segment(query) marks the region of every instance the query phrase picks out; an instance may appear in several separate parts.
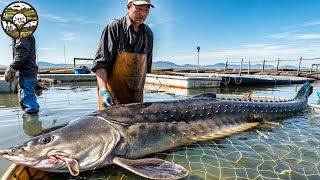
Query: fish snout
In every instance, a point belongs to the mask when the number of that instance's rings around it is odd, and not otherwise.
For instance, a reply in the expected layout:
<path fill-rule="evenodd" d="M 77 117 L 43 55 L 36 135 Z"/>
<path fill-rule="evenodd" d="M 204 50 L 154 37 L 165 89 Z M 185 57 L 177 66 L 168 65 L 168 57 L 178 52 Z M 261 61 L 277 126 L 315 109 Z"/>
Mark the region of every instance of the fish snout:
<path fill-rule="evenodd" d="M 25 150 L 24 149 L 24 147 L 22 146 L 18 147 L 13 147 L 6 150 L 0 150 L 0 156 L 7 155 L 11 156 L 15 155 L 21 151 Z"/>
<path fill-rule="evenodd" d="M 0 156 L 8 155 L 12 156 L 10 155 L 13 155 L 12 150 L 10 149 L 6 150 L 0 150 Z"/>

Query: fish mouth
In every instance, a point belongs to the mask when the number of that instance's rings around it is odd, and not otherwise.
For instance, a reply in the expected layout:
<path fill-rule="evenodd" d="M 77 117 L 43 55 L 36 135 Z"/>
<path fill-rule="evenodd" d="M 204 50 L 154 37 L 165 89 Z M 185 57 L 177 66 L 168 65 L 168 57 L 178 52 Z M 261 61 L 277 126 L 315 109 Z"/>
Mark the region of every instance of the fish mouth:
<path fill-rule="evenodd" d="M 46 162 L 51 164 L 55 164 L 64 163 L 65 162 L 64 157 L 57 155 L 51 155 L 49 156 L 45 159 L 43 160 L 46 161 Z"/>
<path fill-rule="evenodd" d="M 48 157 L 47 156 L 47 160 L 53 162 L 54 163 L 58 161 L 63 160 L 58 156 L 52 155 Z"/>

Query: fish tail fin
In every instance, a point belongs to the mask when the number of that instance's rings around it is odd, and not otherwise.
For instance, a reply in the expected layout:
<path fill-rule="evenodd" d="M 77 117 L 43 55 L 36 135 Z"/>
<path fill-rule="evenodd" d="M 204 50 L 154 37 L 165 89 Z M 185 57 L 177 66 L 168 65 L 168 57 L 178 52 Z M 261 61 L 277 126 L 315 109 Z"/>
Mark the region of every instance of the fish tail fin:
<path fill-rule="evenodd" d="M 307 103 L 308 99 L 308 97 L 312 94 L 313 90 L 313 86 L 310 86 L 312 85 L 308 82 L 306 82 L 298 91 L 296 97 L 295 96 L 294 100 L 301 100 Z"/>

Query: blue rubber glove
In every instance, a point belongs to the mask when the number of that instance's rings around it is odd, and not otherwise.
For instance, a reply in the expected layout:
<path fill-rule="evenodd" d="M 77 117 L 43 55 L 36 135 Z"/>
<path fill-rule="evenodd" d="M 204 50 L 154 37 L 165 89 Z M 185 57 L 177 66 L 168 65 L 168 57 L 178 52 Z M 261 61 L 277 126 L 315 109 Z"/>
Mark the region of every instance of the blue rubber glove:
<path fill-rule="evenodd" d="M 317 92 L 317 96 L 319 97 L 320 100 L 320 92 Z"/>
<path fill-rule="evenodd" d="M 101 91 L 102 99 L 102 105 L 105 107 L 113 106 L 114 105 L 112 97 L 109 91 L 107 90 L 103 90 Z"/>

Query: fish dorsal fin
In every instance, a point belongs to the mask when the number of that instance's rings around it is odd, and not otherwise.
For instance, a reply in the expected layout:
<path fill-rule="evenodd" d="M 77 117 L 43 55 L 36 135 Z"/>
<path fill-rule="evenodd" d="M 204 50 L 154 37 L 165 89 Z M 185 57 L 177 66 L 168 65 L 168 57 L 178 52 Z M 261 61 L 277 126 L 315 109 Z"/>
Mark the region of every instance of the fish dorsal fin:
<path fill-rule="evenodd" d="M 212 93 L 202 93 L 204 94 L 200 94 L 193 97 L 193 98 L 206 97 L 212 98 L 216 98 L 216 94 Z"/>
<path fill-rule="evenodd" d="M 202 141 L 214 139 L 224 137 L 229 135 L 232 134 L 244 131 L 245 130 L 252 128 L 258 125 L 260 123 L 256 122 L 251 123 L 235 124 L 228 126 L 224 127 L 217 130 L 201 136 L 193 137 L 195 138 L 189 138 L 195 141 Z"/>
<path fill-rule="evenodd" d="M 146 178 L 153 179 L 179 179 L 185 177 L 189 174 L 189 171 L 185 169 L 185 168 L 179 165 L 163 160 L 156 158 L 151 158 L 139 159 L 135 160 L 120 158 L 121 157 L 116 157 L 113 159 L 113 163 L 118 165 L 130 171 Z"/>

